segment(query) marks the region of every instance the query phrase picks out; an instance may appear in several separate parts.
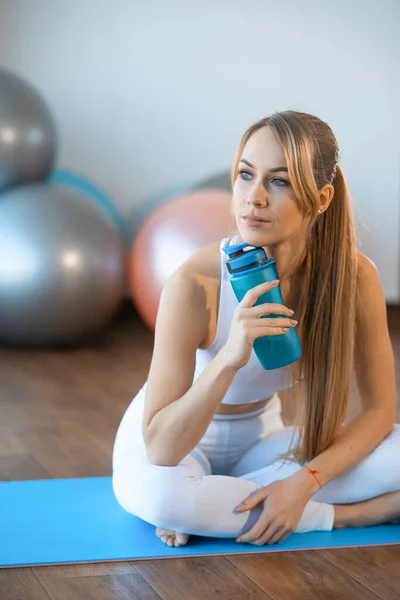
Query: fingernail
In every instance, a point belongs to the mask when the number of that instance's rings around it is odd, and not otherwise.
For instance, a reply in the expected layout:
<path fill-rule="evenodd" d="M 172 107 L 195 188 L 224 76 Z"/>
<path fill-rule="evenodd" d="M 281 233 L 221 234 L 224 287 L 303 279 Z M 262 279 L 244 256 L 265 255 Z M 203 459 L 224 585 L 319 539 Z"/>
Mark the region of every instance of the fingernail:
<path fill-rule="evenodd" d="M 291 315 L 291 317 L 294 313 L 294 311 L 290 309 L 288 311 L 289 315 Z"/>
<path fill-rule="evenodd" d="M 289 328 L 285 328 L 287 327 L 283 328 L 282 329 L 283 332 L 288 332 L 289 330 Z"/>
<path fill-rule="evenodd" d="M 246 507 L 244 503 L 242 503 L 238 505 L 234 508 L 237 510 L 242 510 Z"/>
<path fill-rule="evenodd" d="M 291 324 L 296 325 L 298 324 L 298 321 L 296 320 L 291 320 Z"/>
<path fill-rule="evenodd" d="M 273 280 L 272 282 L 271 280 L 271 285 L 277 285 L 279 282 L 279 280 Z"/>
<path fill-rule="evenodd" d="M 241 543 L 241 539 L 239 538 L 237 538 L 236 541 L 237 543 Z"/>

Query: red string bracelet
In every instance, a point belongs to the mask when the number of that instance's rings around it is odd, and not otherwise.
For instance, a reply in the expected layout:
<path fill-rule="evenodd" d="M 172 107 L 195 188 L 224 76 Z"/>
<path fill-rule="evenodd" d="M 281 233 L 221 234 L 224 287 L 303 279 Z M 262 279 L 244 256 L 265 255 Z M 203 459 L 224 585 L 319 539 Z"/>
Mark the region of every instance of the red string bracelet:
<path fill-rule="evenodd" d="M 318 471 L 314 469 L 312 469 L 305 465 L 303 465 L 303 468 L 307 469 L 315 479 L 320 487 L 321 489 L 322 487 L 322 486 L 317 476 Z"/>

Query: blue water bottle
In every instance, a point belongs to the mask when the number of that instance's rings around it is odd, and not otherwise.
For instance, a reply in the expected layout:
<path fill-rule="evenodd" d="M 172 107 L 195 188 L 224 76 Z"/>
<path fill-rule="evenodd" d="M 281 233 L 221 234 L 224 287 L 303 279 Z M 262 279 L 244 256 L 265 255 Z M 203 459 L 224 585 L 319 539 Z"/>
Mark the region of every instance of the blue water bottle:
<path fill-rule="evenodd" d="M 265 282 L 279 279 L 275 260 L 268 258 L 262 247 L 255 247 L 244 242 L 236 245 L 224 247 L 223 250 L 227 256 L 226 266 L 231 276 L 231 283 L 238 302 L 242 300 L 248 290 Z M 295 362 L 301 358 L 302 352 L 299 338 L 295 328 L 290 328 L 288 332 L 275 336 L 266 336 L 256 339 L 253 346 L 256 356 L 264 369 L 269 370 L 280 368 Z M 284 304 L 279 284 L 270 291 L 263 294 L 257 299 L 255 305 L 266 303 Z M 266 315 L 260 318 L 276 318 L 280 315 Z M 287 318 L 287 314 L 282 316 Z"/>

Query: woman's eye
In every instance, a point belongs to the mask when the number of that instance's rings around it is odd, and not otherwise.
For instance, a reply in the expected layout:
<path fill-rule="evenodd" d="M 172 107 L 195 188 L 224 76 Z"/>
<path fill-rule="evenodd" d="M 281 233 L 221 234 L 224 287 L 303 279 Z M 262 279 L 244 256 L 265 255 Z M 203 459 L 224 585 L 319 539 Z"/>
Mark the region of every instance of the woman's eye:
<path fill-rule="evenodd" d="M 275 178 L 271 180 L 273 184 L 279 186 L 279 187 L 284 186 L 290 185 L 289 184 L 289 182 L 283 179 L 279 178 Z"/>
<path fill-rule="evenodd" d="M 252 178 L 252 174 L 248 171 L 244 170 L 240 170 L 239 173 L 240 177 L 244 180 L 250 180 Z"/>

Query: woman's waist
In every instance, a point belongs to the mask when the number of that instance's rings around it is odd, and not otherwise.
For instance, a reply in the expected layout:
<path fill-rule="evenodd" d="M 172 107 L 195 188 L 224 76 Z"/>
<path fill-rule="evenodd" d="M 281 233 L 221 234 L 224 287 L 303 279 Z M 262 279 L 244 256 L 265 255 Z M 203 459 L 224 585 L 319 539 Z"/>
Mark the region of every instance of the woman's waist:
<path fill-rule="evenodd" d="M 260 412 L 270 403 L 274 396 L 273 394 L 265 399 L 255 401 L 242 404 L 221 403 L 217 409 L 216 414 L 225 415 L 237 415 L 249 413 Z"/>

